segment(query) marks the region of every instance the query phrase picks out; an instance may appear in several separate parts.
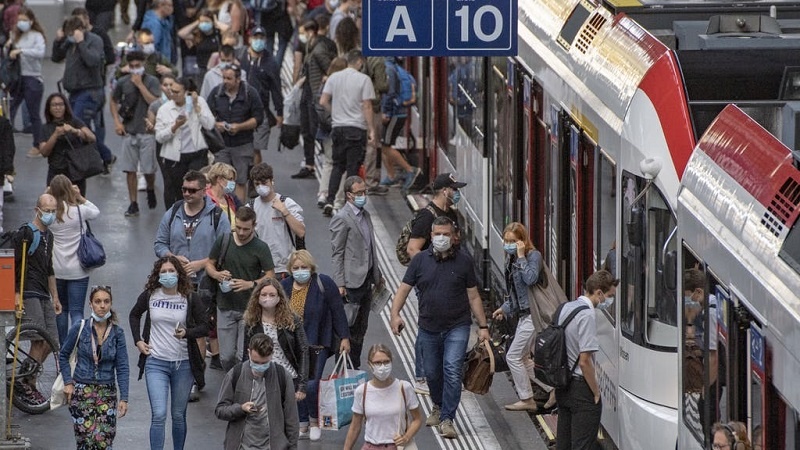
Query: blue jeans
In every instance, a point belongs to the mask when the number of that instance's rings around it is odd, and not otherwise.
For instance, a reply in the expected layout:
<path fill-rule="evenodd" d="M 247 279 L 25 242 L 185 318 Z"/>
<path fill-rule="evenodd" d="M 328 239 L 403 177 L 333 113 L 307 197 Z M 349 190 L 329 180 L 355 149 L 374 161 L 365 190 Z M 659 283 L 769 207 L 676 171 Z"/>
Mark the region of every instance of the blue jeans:
<path fill-rule="evenodd" d="M 183 450 L 187 432 L 186 415 L 189 396 L 193 382 L 189 360 L 173 362 L 160 360 L 151 356 L 146 359 L 145 372 L 145 378 L 151 409 L 150 450 L 163 450 L 165 438 L 165 426 L 167 415 L 167 399 L 171 397 L 172 437 L 174 450 Z"/>
<path fill-rule="evenodd" d="M 330 355 L 330 351 L 326 348 L 322 348 L 317 358 L 316 369 L 316 373 L 309 376 L 306 388 L 306 398 L 302 401 L 298 402 L 298 409 L 299 421 L 301 424 L 309 422 L 309 418 L 318 419 L 318 406 L 319 384 L 324 372 L 325 364 Z"/>
<path fill-rule="evenodd" d="M 37 78 L 29 76 L 23 76 L 21 80 L 20 92 L 13 95 L 10 107 L 12 122 L 20 105 L 24 103 L 25 107 L 22 111 L 24 128 L 29 122 L 33 138 L 33 146 L 37 148 L 42 139 L 42 124 L 40 110 L 44 87 L 42 81 Z"/>
<path fill-rule="evenodd" d="M 104 162 L 109 163 L 112 158 L 111 150 L 104 145 L 105 129 L 102 120 L 102 109 L 104 102 L 104 88 L 92 88 L 77 91 L 70 93 L 69 98 L 70 105 L 74 116 L 84 122 L 87 127 L 94 122 L 94 128 L 93 130 L 96 135 L 98 150 Z"/>
<path fill-rule="evenodd" d="M 62 308 L 62 313 L 56 316 L 56 323 L 58 330 L 59 342 L 64 342 L 66 338 L 71 324 L 74 324 L 83 319 L 83 314 L 85 301 L 88 288 L 89 277 L 75 280 L 56 279 L 56 285 L 59 298 Z"/>
<path fill-rule="evenodd" d="M 462 369 L 469 339 L 470 325 L 463 325 L 441 332 L 429 332 L 421 328 L 419 330 L 418 340 L 424 354 L 424 370 L 433 403 L 441 408 L 440 417 L 442 421 L 447 419 L 454 420 L 456 410 L 460 401 L 462 380 Z"/>

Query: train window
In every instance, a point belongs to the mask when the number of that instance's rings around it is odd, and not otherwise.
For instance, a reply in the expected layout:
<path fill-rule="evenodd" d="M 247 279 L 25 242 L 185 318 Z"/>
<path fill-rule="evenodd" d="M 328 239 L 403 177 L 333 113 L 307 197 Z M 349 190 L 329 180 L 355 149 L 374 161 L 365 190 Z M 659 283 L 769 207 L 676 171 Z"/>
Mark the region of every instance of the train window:
<path fill-rule="evenodd" d="M 644 270 L 646 266 L 644 259 L 644 252 L 640 230 L 643 225 L 643 220 L 640 207 L 633 203 L 638 196 L 645 183 L 642 179 L 624 172 L 622 182 L 622 245 L 618 247 L 618 268 L 620 272 L 621 286 L 618 290 L 620 301 L 622 328 L 623 333 L 637 343 L 641 344 L 640 336 L 636 334 L 641 325 L 641 317 L 637 303 L 644 298 Z"/>
<path fill-rule="evenodd" d="M 492 67 L 490 82 L 492 107 L 489 112 L 493 119 L 488 123 L 493 123 L 493 139 L 492 152 L 493 164 L 491 212 L 492 222 L 496 229 L 501 233 L 507 223 L 521 218 L 513 217 L 513 189 L 514 169 L 511 143 L 514 135 L 513 116 L 506 88 L 507 79 L 506 75 L 507 63 L 506 58 L 496 58 Z"/>
<path fill-rule="evenodd" d="M 462 147 L 459 139 L 467 139 L 473 143 L 480 153 L 484 153 L 484 139 L 485 133 L 483 116 L 485 104 L 484 93 L 484 79 L 483 58 L 465 56 L 448 58 L 449 73 L 448 78 L 448 100 L 452 116 L 454 120 L 449 122 L 453 128 L 450 132 L 451 142 L 448 146 L 447 156 L 451 163 L 456 167 L 456 145 Z"/>
<path fill-rule="evenodd" d="M 705 367 L 702 347 L 697 339 L 695 322 L 699 308 L 690 303 L 685 302 L 682 316 L 683 320 L 681 342 L 683 343 L 681 380 L 683 405 L 682 412 L 684 425 L 704 448 L 708 448 L 703 439 L 709 434 L 703 432 L 705 420 L 702 415 L 704 378 Z M 683 251 L 683 276 L 682 285 L 684 289 L 699 285 L 705 287 L 705 273 L 700 262 L 691 251 L 684 244 Z"/>
<path fill-rule="evenodd" d="M 647 196 L 647 258 L 647 326 L 646 335 L 648 343 L 661 347 L 675 347 L 677 332 L 677 317 L 676 292 L 668 288 L 666 277 L 665 263 L 670 252 L 674 255 L 676 250 L 674 235 L 677 225 L 676 218 L 668 207 L 665 199 L 655 187 L 651 187 Z"/>
<path fill-rule="evenodd" d="M 590 15 L 593 8 L 593 5 L 587 1 L 584 1 L 577 4 L 575 8 L 567 20 L 560 32 L 557 41 L 563 46 L 568 49 L 572 44 L 581 28 Z"/>
<path fill-rule="evenodd" d="M 616 221 L 615 201 L 616 193 L 616 166 L 604 153 L 600 152 L 600 164 L 596 166 L 598 171 L 595 177 L 595 224 L 596 230 L 595 251 L 595 268 L 608 270 L 616 277 L 618 277 L 616 254 L 616 243 L 615 239 Z"/>

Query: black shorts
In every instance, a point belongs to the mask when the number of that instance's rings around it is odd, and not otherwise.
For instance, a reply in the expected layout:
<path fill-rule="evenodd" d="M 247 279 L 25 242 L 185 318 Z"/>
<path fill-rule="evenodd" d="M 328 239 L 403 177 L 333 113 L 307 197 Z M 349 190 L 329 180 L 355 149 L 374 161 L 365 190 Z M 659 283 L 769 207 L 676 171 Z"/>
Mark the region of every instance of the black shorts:
<path fill-rule="evenodd" d="M 396 140 L 405 127 L 406 117 L 395 117 L 390 118 L 389 122 L 384 125 L 383 135 L 382 137 L 381 144 L 386 147 L 394 146 Z"/>

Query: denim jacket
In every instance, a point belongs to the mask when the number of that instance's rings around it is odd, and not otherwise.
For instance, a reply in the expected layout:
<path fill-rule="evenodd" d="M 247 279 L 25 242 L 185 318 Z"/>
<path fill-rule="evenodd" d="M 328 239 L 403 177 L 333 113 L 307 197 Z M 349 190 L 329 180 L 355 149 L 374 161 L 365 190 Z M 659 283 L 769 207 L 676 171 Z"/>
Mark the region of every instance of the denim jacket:
<path fill-rule="evenodd" d="M 73 324 L 59 352 L 59 365 L 65 385 L 71 383 L 100 384 L 114 384 L 116 377 L 121 401 L 128 401 L 129 389 L 129 364 L 124 331 L 118 324 L 113 324 L 108 337 L 101 347 L 101 357 L 96 368 L 92 352 L 92 337 L 93 327 L 91 319 L 85 319 L 85 325 L 79 337 L 80 322 Z M 73 374 L 71 374 L 69 360 L 77 340 L 77 363 Z"/>
<path fill-rule="evenodd" d="M 511 272 L 510 277 L 513 282 L 512 286 L 507 286 L 508 294 L 506 300 L 501 307 L 505 315 L 509 317 L 512 313 L 516 314 L 520 309 L 529 309 L 530 305 L 529 292 L 528 288 L 538 282 L 542 267 L 542 258 L 541 253 L 537 250 L 532 250 L 527 253 L 525 258 L 520 258 L 515 255 L 510 257 L 510 260 L 506 270 Z"/>

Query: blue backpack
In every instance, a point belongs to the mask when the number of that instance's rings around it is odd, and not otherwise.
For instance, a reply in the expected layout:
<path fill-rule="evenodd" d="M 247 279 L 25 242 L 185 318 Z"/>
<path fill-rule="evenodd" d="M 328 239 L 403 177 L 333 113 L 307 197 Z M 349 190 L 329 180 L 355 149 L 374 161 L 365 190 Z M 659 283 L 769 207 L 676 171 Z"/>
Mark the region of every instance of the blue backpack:
<path fill-rule="evenodd" d="M 397 74 L 397 85 L 396 90 L 397 94 L 396 101 L 399 106 L 411 106 L 416 104 L 416 82 L 413 76 L 401 66 L 395 63 L 395 67 Z"/>

